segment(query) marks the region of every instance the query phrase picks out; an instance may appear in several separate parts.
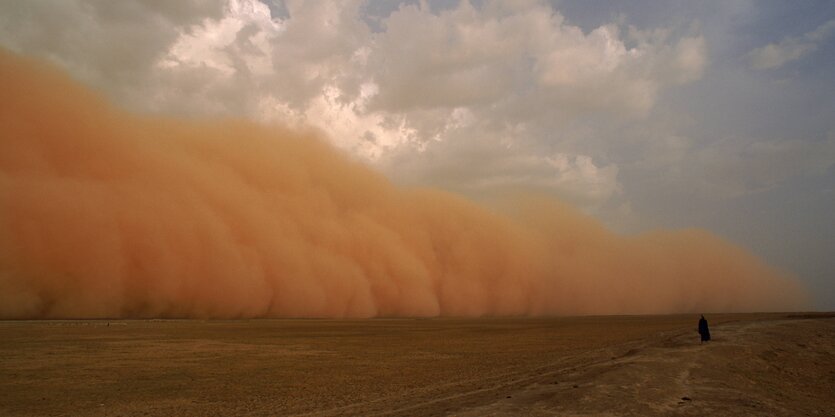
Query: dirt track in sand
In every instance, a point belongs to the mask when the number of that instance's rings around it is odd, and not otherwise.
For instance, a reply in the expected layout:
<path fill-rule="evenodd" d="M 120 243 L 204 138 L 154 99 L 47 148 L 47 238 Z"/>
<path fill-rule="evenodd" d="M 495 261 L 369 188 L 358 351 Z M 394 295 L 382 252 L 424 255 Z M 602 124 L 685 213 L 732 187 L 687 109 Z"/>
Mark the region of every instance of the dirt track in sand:
<path fill-rule="evenodd" d="M 696 316 L 592 317 L 539 319 L 423 320 L 271 320 L 225 321 L 162 320 L 142 321 L 32 321 L 0 322 L 0 416 L 45 415 L 301 415 L 318 416 L 341 415 L 709 415 L 835 415 L 835 319 L 762 315 L 709 315 L 715 341 L 700 346 L 695 331 Z"/>

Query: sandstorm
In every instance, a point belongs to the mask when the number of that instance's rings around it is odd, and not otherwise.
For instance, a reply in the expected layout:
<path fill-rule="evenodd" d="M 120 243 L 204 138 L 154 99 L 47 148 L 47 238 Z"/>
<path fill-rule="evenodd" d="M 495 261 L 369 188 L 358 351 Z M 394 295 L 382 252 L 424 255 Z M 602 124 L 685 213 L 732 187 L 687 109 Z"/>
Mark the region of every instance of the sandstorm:
<path fill-rule="evenodd" d="M 570 206 L 544 197 L 508 197 L 500 209 L 483 206 L 439 189 L 398 187 L 378 173 L 328 146 L 319 133 L 231 120 L 188 120 L 127 113 L 50 66 L 0 51 L 0 318 L 188 317 L 192 318 L 444 316 L 671 313 L 675 312 L 795 310 L 807 306 L 808 296 L 791 274 L 775 269 L 745 250 L 703 230 L 656 231 L 635 236 L 619 236 Z"/>

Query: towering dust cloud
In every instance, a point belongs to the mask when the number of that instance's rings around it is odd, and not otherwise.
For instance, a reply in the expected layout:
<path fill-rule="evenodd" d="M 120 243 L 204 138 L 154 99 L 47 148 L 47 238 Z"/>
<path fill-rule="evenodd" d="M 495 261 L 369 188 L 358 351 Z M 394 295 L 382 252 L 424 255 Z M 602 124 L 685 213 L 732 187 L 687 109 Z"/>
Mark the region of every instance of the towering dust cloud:
<path fill-rule="evenodd" d="M 695 230 L 651 233 L 636 237 L 615 236 L 593 220 L 559 203 L 530 199 L 514 201 L 512 214 L 499 214 L 442 191 L 397 188 L 367 167 L 350 161 L 309 134 L 270 129 L 243 122 L 193 122 L 126 114 L 52 69 L 0 51 L 0 318 L 125 317 L 289 317 L 454 316 L 637 313 L 793 309 L 804 306 L 805 295 L 796 282 L 744 251 L 705 232 Z"/>

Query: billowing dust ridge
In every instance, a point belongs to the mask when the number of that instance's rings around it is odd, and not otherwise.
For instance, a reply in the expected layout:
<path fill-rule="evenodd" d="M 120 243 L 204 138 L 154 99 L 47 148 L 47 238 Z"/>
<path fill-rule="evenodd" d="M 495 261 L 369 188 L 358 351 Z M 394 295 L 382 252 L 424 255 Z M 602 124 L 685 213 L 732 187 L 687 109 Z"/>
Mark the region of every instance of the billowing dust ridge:
<path fill-rule="evenodd" d="M 314 134 L 236 121 L 181 120 L 130 114 L 113 106 L 53 68 L 0 51 L 0 318 L 125 317 L 300 317 L 449 316 L 644 313 L 715 311 L 785 310 L 805 307 L 806 296 L 793 278 L 770 267 L 746 251 L 702 230 L 663 231 L 628 237 L 615 234 L 576 210 L 548 199 L 520 198 L 504 201 L 509 210 L 491 210 L 442 190 L 399 188 L 379 174 L 329 147 Z"/>

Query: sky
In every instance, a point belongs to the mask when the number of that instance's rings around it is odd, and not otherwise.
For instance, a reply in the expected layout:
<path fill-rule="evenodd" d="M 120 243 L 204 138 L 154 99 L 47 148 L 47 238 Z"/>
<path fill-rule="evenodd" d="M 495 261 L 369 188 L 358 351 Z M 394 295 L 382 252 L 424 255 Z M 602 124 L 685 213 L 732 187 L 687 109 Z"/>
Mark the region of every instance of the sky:
<path fill-rule="evenodd" d="M 835 310 L 835 136 L 835 3 L 825 1 L 619 2 L 593 1 L 361 1 L 323 2 L 266 0 L 164 1 L 50 1 L 0 2 L 0 47 L 51 62 L 121 106 L 136 112 L 192 118 L 238 117 L 268 124 L 317 127 L 336 147 L 401 185 L 436 187 L 485 201 L 510 190 L 529 190 L 550 195 L 581 209 L 617 232 L 630 235 L 658 229 L 703 228 L 747 248 L 772 265 L 797 275 L 815 297 L 815 308 Z"/>

